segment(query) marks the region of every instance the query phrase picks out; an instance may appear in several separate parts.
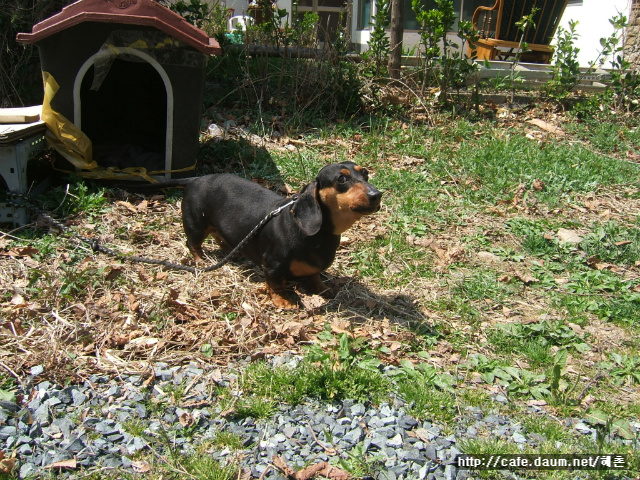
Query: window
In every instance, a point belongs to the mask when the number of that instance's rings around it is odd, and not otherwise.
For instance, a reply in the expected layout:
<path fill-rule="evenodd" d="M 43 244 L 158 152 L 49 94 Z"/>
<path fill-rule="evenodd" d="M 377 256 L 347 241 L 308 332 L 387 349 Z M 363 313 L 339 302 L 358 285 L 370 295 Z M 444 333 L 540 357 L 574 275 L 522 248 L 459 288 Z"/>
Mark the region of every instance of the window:
<path fill-rule="evenodd" d="M 372 10 L 372 4 L 373 0 L 360 0 L 358 3 L 358 29 L 361 30 L 367 29 L 371 26 Z"/>
<path fill-rule="evenodd" d="M 479 6 L 493 6 L 496 0 L 453 0 L 456 17 L 465 20 L 471 20 L 475 9 Z M 362 30 L 371 27 L 372 10 L 375 0 L 360 0 L 358 3 L 359 8 L 358 15 L 358 29 Z M 412 0 L 404 0 L 404 26 L 405 30 L 418 30 L 420 26 L 417 21 L 415 13 L 412 6 Z M 424 9 L 432 9 L 436 7 L 436 0 L 421 0 Z M 457 21 L 454 27 L 457 28 Z M 575 1 L 583 1 L 581 0 L 572 0 Z"/>

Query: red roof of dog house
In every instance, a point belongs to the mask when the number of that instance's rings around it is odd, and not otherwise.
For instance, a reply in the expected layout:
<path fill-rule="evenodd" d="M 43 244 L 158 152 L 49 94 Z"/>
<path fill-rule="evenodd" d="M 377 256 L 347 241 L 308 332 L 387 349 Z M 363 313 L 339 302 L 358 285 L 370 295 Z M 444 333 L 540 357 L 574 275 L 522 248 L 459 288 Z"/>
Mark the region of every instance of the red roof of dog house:
<path fill-rule="evenodd" d="M 96 22 L 141 25 L 154 27 L 194 48 L 204 54 L 217 55 L 221 53 L 221 48 L 216 40 L 209 37 L 205 32 L 186 21 L 183 17 L 164 6 L 152 0 L 80 0 L 63 8 L 61 12 L 48 18 L 33 26 L 32 33 L 20 33 L 16 36 L 18 41 L 24 43 L 35 43 L 42 39 L 50 36 L 72 26 L 85 22 Z"/>

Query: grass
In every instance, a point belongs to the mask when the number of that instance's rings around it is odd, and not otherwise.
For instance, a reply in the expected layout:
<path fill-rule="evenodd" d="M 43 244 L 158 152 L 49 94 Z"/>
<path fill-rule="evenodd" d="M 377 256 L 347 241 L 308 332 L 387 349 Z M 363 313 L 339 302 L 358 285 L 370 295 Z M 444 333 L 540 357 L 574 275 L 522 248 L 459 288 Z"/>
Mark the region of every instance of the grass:
<path fill-rule="evenodd" d="M 243 370 L 238 380 L 237 389 L 242 392 L 241 396 L 233 397 L 228 389 L 219 390 L 219 401 L 224 405 L 224 409 L 230 409 L 234 418 L 266 418 L 272 415 L 281 404 L 297 405 L 309 398 L 315 398 L 329 402 L 349 399 L 363 402 L 368 401 L 379 403 L 391 394 L 391 382 L 383 376 L 377 367 L 379 363 L 369 356 L 362 357 L 360 352 L 353 350 L 354 341 L 343 335 L 331 354 L 326 354 L 317 347 L 310 351 L 302 362 L 295 367 L 280 366 L 275 368 L 264 362 L 253 363 Z M 327 333 L 324 337 L 334 340 L 332 335 Z"/>
<path fill-rule="evenodd" d="M 453 432 L 469 407 L 510 415 L 520 422 L 524 435 L 537 434 L 538 445 L 526 447 L 528 453 L 580 453 L 601 451 L 627 453 L 633 468 L 640 468 L 639 450 L 624 437 L 625 423 L 640 419 L 639 347 L 640 319 L 640 167 L 626 156 L 640 145 L 635 119 L 616 117 L 590 122 L 558 114 L 566 135 L 557 139 L 526 125 L 524 116 L 515 119 L 434 117 L 433 125 L 368 115 L 338 124 L 323 123 L 302 133 L 294 146 L 270 142 L 258 145 L 240 137 L 202 147 L 198 173 L 228 171 L 264 181 L 269 187 L 296 190 L 313 179 L 318 168 L 332 161 L 353 160 L 370 168 L 372 183 L 384 191 L 382 210 L 349 230 L 327 279 L 339 288 L 336 298 L 326 301 L 297 292 L 306 306 L 298 312 L 275 311 L 262 290 L 263 274 L 241 259 L 212 274 L 195 276 L 154 266 L 121 263 L 45 229 L 31 226 L 0 239 L 3 292 L 0 299 L 3 317 L 2 362 L 19 375 L 25 375 L 24 365 L 47 364 L 47 374 L 62 383 L 79 379 L 96 370 L 95 352 L 109 352 L 100 365 L 112 358 L 136 367 L 151 359 L 176 363 L 195 360 L 222 365 L 249 357 L 259 358 L 243 368 L 230 367 L 231 381 L 211 385 L 211 411 L 238 418 L 269 418 L 283 405 L 298 405 L 310 398 L 328 402 L 354 401 L 377 404 L 400 398 L 413 416 Z M 190 261 L 180 225 L 178 192 L 153 200 L 73 179 L 68 187 L 58 187 L 40 199 L 41 205 L 68 220 L 74 231 L 119 250 L 179 262 Z M 145 437 L 162 455 L 150 458 L 155 478 L 238 478 L 237 466 L 219 464 L 206 455 L 166 451 L 162 439 Z M 514 443 L 482 431 L 478 438 L 457 445 L 465 453 L 521 453 Z M 205 441 L 195 428 L 187 433 L 195 448 L 243 451 L 245 440 L 221 431 Z M 147 407 L 151 415 L 189 401 L 189 385 L 176 385 Z M 354 475 L 374 475 L 381 464 L 356 448 L 341 459 Z M 597 427 L 612 429 L 601 444 L 574 431 L 571 422 L 600 415 L 608 419 Z M 11 394 L 19 385 L 11 374 L 2 371 L 0 389 Z M 299 361 L 275 367 L 269 357 L 290 352 Z M 130 434 L 143 435 L 145 426 L 134 421 L 126 426 Z M 536 478 L 572 478 L 564 473 L 536 472 Z M 559 233 L 564 228 L 580 238 L 566 243 Z M 152 349 L 135 342 L 142 337 L 158 341 Z M 205 247 L 215 258 L 220 253 L 209 243 Z M 478 478 L 498 478 L 496 473 L 482 472 Z M 527 115 L 546 116 L 544 109 L 532 110 Z M 493 400 L 498 393 L 508 399 L 504 405 Z M 539 408 L 532 416 L 531 401 Z"/>

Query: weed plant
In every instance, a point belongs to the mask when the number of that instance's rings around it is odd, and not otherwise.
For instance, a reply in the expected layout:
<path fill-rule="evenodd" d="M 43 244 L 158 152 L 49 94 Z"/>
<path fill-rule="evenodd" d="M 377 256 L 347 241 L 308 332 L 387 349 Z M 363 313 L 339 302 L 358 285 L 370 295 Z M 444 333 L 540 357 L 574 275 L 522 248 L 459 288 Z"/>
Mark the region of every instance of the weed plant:
<path fill-rule="evenodd" d="M 232 408 L 236 417 L 268 418 L 281 404 L 296 405 L 311 397 L 330 402 L 350 399 L 363 402 L 371 401 L 377 404 L 388 397 L 390 386 L 389 380 L 383 376 L 379 369 L 380 362 L 369 349 L 368 344 L 364 339 L 351 339 L 346 333 L 336 338 L 328 331 L 320 337 L 331 344 L 326 349 L 314 344 L 310 347 L 303 360 L 295 367 L 282 366 L 274 368 L 265 363 L 254 363 L 248 366 L 240 377 L 238 387 L 242 393 L 242 398 L 232 398 L 229 390 L 219 390 L 224 409 Z"/>
<path fill-rule="evenodd" d="M 448 38 L 447 34 L 453 30 L 456 19 L 452 0 L 435 0 L 435 8 L 425 9 L 421 0 L 412 0 L 412 8 L 420 26 L 421 52 L 424 63 L 420 72 L 422 93 L 429 86 L 437 86 L 440 90 L 439 97 L 442 102 L 446 103 L 449 90 L 455 88 L 460 89 L 477 69 L 477 65 L 469 61 L 465 53 L 467 44 L 472 44 L 479 38 L 471 22 L 459 20 L 457 27 L 457 35 L 461 44 L 456 44 Z"/>
<path fill-rule="evenodd" d="M 390 25 L 390 0 L 376 0 L 375 4 L 376 12 L 372 20 L 371 38 L 369 43 L 369 47 L 362 57 L 366 60 L 370 59 L 370 67 L 365 69 L 364 73 L 369 74 L 375 78 L 382 77 L 386 77 L 388 73 L 387 68 L 390 51 L 390 43 L 387 35 L 387 31 Z"/>
<path fill-rule="evenodd" d="M 559 100 L 565 99 L 579 82 L 580 74 L 579 62 L 577 60 L 580 49 L 575 46 L 578 36 L 576 29 L 578 21 L 569 21 L 569 29 L 565 29 L 562 25 L 558 26 L 556 34 L 556 43 L 553 60 L 552 73 L 552 78 L 546 84 L 545 89 L 550 96 Z"/>
<path fill-rule="evenodd" d="M 604 262 L 625 265 L 632 265 L 640 260 L 640 229 L 637 227 L 628 227 L 611 221 L 600 225 L 594 225 L 591 231 L 583 240 L 579 245 L 588 257 L 595 257 Z"/>

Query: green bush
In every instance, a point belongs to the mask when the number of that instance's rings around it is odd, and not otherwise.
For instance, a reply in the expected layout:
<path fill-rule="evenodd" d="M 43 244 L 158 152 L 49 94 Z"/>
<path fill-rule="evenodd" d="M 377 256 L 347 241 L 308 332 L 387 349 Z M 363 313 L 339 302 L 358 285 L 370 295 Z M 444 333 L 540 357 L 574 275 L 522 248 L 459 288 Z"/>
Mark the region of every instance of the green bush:
<path fill-rule="evenodd" d="M 30 33 L 34 25 L 54 14 L 73 1 L 69 0 L 51 0 L 44 2 L 36 0 L 7 0 L 0 3 L 0 49 L 0 107 L 17 107 L 41 103 L 43 96 L 42 80 L 38 52 L 36 46 L 21 44 L 16 41 L 17 34 L 23 32 Z"/>

